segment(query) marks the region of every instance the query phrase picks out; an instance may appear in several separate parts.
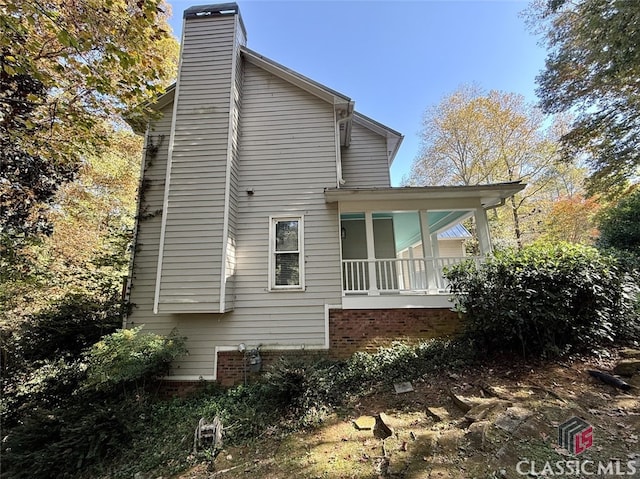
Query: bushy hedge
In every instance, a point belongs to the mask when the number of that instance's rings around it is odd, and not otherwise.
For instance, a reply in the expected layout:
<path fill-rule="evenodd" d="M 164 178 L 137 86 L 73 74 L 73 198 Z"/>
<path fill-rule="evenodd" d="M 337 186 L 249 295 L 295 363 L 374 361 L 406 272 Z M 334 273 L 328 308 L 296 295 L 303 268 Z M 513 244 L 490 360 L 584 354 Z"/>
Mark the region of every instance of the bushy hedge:
<path fill-rule="evenodd" d="M 96 342 L 103 336 L 113 332 L 122 325 L 121 302 L 117 296 L 103 299 L 84 294 L 68 294 L 41 311 L 28 317 L 20 326 L 3 340 L 1 345 L 5 359 L 3 367 L 11 372 L 28 369 L 31 364 L 40 361 L 53 361 L 66 357 L 78 357 L 87 348 Z"/>
<path fill-rule="evenodd" d="M 587 349 L 630 335 L 637 324 L 634 308 L 638 289 L 632 278 L 620 265 L 615 257 L 604 254 L 592 247 L 565 243 L 553 244 L 534 244 L 519 250 L 512 249 L 498 252 L 478 267 L 470 261 L 451 268 L 446 274 L 451 286 L 456 307 L 465 317 L 468 336 L 474 340 L 479 348 L 491 351 L 512 351 L 527 355 L 555 355 L 572 347 Z"/>
<path fill-rule="evenodd" d="M 106 336 L 87 351 L 76 358 L 43 361 L 40 367 L 25 373 L 22 383 L 15 382 L 3 396 L 3 415 L 14 425 L 8 430 L 2 444 L 3 472 L 9 477 L 20 479 L 75 477 L 78 472 L 127 447 L 135 430 L 143 425 L 139 419 L 145 408 L 145 390 L 137 389 L 147 381 L 164 373 L 173 359 L 185 353 L 184 339 L 176 336 L 166 337 L 145 333 L 137 329 L 118 331 Z"/>

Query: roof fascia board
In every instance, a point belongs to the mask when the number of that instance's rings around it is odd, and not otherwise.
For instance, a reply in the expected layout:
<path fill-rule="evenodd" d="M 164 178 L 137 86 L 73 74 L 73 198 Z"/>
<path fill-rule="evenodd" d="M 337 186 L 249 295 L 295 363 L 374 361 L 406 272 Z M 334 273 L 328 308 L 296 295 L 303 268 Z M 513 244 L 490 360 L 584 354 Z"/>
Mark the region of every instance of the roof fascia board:
<path fill-rule="evenodd" d="M 154 102 L 149 105 L 152 108 L 156 110 L 160 110 L 174 101 L 176 85 L 176 83 L 174 83 L 168 87 L 167 87 L 166 91 L 157 98 Z"/>
<path fill-rule="evenodd" d="M 400 187 L 364 189 L 333 188 L 325 190 L 325 202 L 347 202 L 385 200 L 420 200 L 466 198 L 479 198 L 486 209 L 500 204 L 503 200 L 512 196 L 525 188 L 526 184 L 518 182 L 485 185 L 463 186 L 440 186 L 418 187 Z"/>

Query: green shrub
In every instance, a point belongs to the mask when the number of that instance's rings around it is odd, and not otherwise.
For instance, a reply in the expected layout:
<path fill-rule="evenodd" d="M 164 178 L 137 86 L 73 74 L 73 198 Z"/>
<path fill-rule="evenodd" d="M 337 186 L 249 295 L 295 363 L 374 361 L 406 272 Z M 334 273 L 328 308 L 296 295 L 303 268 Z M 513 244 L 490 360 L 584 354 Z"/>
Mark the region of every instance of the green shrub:
<path fill-rule="evenodd" d="M 270 406 L 285 414 L 295 418 L 299 424 L 304 426 L 321 422 L 333 404 L 340 400 L 341 392 L 337 386 L 342 365 L 343 364 L 325 359 L 312 358 L 292 358 L 282 357 L 273 363 L 266 372 L 262 389 L 262 393 L 269 399 Z"/>
<path fill-rule="evenodd" d="M 108 399 L 103 401 L 70 401 L 63 407 L 53 409 L 35 408 L 24 419 L 20 425 L 12 429 L 4 439 L 3 448 L 3 472 L 9 477 L 16 479 L 27 479 L 75 477 L 83 470 L 127 447 L 131 439 L 136 421 L 143 409 L 140 404 L 132 400 L 118 400 Z"/>
<path fill-rule="evenodd" d="M 6 427 L 12 427 L 26 416 L 30 415 L 32 410 L 40 408 L 48 410 L 63 406 L 67 403 L 69 398 L 74 392 L 85 375 L 85 366 L 81 361 L 64 358 L 53 361 L 43 361 L 32 365 L 31 370 L 22 370 L 15 372 L 11 375 L 11 381 L 5 381 L 2 398 L 0 402 L 2 423 Z"/>
<path fill-rule="evenodd" d="M 3 399 L 4 406 L 12 409 L 21 420 L 15 421 L 2 443 L 3 464 L 7 477 L 24 478 L 75 477 L 79 472 L 129 447 L 131 438 L 136 431 L 145 428 L 144 411 L 145 383 L 165 373 L 171 360 L 185 352 L 184 339 L 173 335 L 169 337 L 143 333 L 138 329 L 122 330 L 106 336 L 77 360 L 67 361 L 45 362 L 29 374 L 25 383 L 12 389 Z M 136 395 L 127 395 L 132 387 L 137 388 Z"/>
<path fill-rule="evenodd" d="M 141 332 L 142 327 L 119 330 L 107 336 L 92 346 L 86 356 L 87 370 L 87 376 L 83 385 L 84 389 L 106 392 L 122 389 L 132 386 L 136 388 L 143 387 L 148 380 L 164 375 L 168 372 L 172 361 L 178 357 L 186 354 L 185 343 L 186 339 L 177 336 L 175 332 L 168 336 L 164 336 Z"/>
<path fill-rule="evenodd" d="M 465 317 L 468 337 L 472 338 L 480 348 L 492 351 L 513 351 L 525 354 L 555 355 L 570 347 L 587 349 L 620 338 L 637 320 L 633 312 L 633 299 L 637 291 L 637 286 L 618 264 L 617 259 L 588 246 L 561 243 L 557 244 L 535 244 L 520 250 L 507 250 L 498 252 L 478 267 L 469 262 L 451 268 L 446 274 L 451 286 L 456 307 Z"/>

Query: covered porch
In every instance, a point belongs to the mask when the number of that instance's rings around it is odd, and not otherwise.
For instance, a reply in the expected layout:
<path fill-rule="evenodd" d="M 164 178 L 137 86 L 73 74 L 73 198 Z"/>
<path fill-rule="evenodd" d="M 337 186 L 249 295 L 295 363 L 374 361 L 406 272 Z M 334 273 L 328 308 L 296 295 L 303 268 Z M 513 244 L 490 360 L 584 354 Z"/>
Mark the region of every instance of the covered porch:
<path fill-rule="evenodd" d="M 502 205 L 506 199 L 526 187 L 518 182 L 476 186 L 386 188 L 366 189 L 330 189 L 325 192 L 326 202 L 338 202 L 340 220 L 343 308 L 449 307 L 448 285 L 443 273 L 447 267 L 470 259 L 479 263 L 492 250 L 486 211 Z M 472 237 L 461 223 L 471 219 L 477 241 L 476 255 L 467 255 L 464 243 Z"/>

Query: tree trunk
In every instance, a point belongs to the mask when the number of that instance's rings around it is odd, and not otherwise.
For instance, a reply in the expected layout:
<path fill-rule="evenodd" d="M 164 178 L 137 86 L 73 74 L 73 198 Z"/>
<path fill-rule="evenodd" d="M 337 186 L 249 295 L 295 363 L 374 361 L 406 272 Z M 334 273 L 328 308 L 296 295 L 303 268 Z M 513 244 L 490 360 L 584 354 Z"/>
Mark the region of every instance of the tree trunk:
<path fill-rule="evenodd" d="M 514 226 L 514 232 L 517 243 L 518 249 L 522 249 L 522 245 L 520 225 L 519 221 L 518 208 L 516 205 L 516 201 L 514 196 L 510 197 L 512 211 Z"/>

